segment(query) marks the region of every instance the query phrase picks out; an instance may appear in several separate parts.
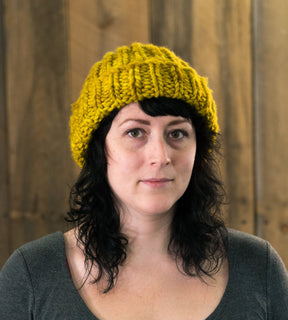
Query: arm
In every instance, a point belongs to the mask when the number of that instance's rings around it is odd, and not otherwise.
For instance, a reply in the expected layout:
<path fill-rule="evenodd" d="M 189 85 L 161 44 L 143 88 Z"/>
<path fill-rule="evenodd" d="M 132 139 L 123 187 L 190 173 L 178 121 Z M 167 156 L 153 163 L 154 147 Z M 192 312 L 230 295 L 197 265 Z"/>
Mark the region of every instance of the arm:
<path fill-rule="evenodd" d="M 19 250 L 16 250 L 8 260 L 4 266 L 0 273 L 0 319 L 27 320 L 33 320 L 33 315 L 34 298 L 33 291 L 29 271 L 24 258 Z"/>
<path fill-rule="evenodd" d="M 267 285 L 268 309 L 268 319 L 277 320 L 287 319 L 288 315 L 288 273 L 283 262 L 275 250 L 268 244 L 268 262 Z"/>

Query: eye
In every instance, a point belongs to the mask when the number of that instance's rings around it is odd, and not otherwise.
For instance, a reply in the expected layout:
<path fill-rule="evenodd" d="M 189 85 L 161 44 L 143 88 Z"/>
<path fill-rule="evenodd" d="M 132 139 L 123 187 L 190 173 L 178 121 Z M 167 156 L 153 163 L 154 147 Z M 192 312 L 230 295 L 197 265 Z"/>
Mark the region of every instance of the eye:
<path fill-rule="evenodd" d="M 169 137 L 176 140 L 178 139 L 182 139 L 183 137 L 188 136 L 188 135 L 186 131 L 177 129 L 178 130 L 173 130 L 173 131 L 169 133 Z"/>
<path fill-rule="evenodd" d="M 141 129 L 137 128 L 133 129 L 131 129 L 127 131 L 127 133 L 130 137 L 135 138 L 139 138 L 143 136 L 143 131 Z"/>

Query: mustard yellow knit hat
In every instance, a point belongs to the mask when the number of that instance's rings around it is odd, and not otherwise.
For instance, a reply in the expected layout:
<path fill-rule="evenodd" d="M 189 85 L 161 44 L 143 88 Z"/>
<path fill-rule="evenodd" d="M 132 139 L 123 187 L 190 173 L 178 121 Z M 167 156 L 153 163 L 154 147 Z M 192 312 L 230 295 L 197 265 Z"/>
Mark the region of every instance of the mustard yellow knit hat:
<path fill-rule="evenodd" d="M 93 131 L 98 128 L 99 124 L 110 112 L 116 108 L 120 108 L 132 102 L 142 101 L 144 98 L 161 97 L 173 98 L 183 100 L 195 108 L 198 113 L 206 117 L 210 129 L 217 133 L 218 127 L 216 108 L 211 91 L 208 87 L 206 79 L 198 75 L 194 69 L 190 67 L 188 63 L 184 61 L 167 48 L 148 44 L 134 43 L 129 47 L 125 46 L 117 48 L 116 52 L 109 52 L 103 57 L 102 61 L 95 63 L 85 81 L 79 98 L 72 106 L 72 114 L 70 120 L 70 130 L 71 148 L 74 159 L 79 166 L 83 167 L 85 159 L 85 154 Z"/>

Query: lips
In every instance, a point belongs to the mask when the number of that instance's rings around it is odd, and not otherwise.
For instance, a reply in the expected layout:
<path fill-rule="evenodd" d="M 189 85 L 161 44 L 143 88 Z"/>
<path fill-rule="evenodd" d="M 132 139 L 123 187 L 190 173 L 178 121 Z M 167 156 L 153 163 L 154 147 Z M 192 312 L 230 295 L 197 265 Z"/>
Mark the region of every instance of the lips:
<path fill-rule="evenodd" d="M 155 188 L 164 187 L 168 185 L 169 183 L 173 181 L 173 179 L 167 178 L 148 178 L 150 179 L 145 179 L 141 180 L 142 183 L 150 187 Z"/>

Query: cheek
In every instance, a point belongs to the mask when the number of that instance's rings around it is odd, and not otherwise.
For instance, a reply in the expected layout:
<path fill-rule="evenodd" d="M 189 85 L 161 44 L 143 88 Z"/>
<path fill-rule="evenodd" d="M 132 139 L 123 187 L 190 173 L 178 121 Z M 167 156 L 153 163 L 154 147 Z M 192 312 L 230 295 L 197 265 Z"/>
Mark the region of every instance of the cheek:
<path fill-rule="evenodd" d="M 190 172 L 192 173 L 193 168 L 195 160 L 196 150 L 196 148 L 194 148 L 186 152 L 184 152 L 178 160 L 178 166 L 180 169 L 181 170 L 182 168 L 182 171 Z"/>
<path fill-rule="evenodd" d="M 109 180 L 124 179 L 133 174 L 137 175 L 137 170 L 141 166 L 141 162 L 140 157 L 136 156 L 136 152 L 129 153 L 125 152 L 114 152 L 109 154 L 107 158 L 107 172 L 108 180 Z M 123 180 L 122 181 L 123 184 Z"/>
<path fill-rule="evenodd" d="M 134 157 L 126 157 L 121 154 L 116 154 L 116 153 L 107 158 L 107 178 L 111 189 L 116 197 L 123 201 L 127 196 L 135 191 L 135 188 L 139 179 L 139 165 L 137 165 L 137 159 Z"/>
<path fill-rule="evenodd" d="M 187 187 L 189 183 L 191 178 L 194 165 L 195 157 L 195 152 L 189 152 L 184 158 L 184 156 L 180 159 L 182 160 L 178 162 L 178 169 L 177 171 L 179 175 L 181 178 L 182 183 Z"/>

